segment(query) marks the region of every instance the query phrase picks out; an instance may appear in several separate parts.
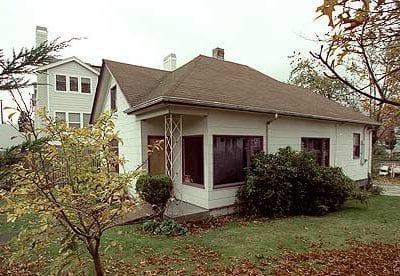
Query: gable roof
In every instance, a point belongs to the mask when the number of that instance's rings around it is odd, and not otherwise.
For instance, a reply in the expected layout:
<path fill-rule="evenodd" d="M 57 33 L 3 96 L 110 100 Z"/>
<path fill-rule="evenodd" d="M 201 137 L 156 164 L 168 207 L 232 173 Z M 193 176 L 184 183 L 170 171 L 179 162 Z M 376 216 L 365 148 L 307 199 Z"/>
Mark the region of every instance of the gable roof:
<path fill-rule="evenodd" d="M 131 65 L 105 60 L 104 63 L 116 80 L 131 107 L 124 112 L 131 113 L 162 102 L 222 108 L 268 113 L 276 113 L 285 115 L 348 122 L 377 125 L 377 122 L 360 113 L 356 112 L 350 108 L 344 107 L 328 99 L 309 90 L 287 84 L 276 80 L 248 66 L 221 60 L 200 55 L 181 67 L 172 72 Z"/>
<path fill-rule="evenodd" d="M 59 66 L 73 61 L 76 62 L 88 70 L 97 75 L 99 75 L 99 72 L 100 70 L 98 66 L 96 66 L 85 63 L 76 57 L 74 56 L 71 57 L 59 60 L 56 61 L 46 65 L 42 66 L 37 69 L 37 71 L 42 71 Z"/>

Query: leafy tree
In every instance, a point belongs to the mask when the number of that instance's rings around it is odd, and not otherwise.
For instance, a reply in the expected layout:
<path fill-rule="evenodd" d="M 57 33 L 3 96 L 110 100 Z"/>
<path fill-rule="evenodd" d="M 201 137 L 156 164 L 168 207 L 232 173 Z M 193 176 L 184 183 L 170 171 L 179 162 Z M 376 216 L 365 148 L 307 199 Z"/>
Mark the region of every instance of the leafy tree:
<path fill-rule="evenodd" d="M 289 78 L 288 82 L 294 85 L 309 89 L 342 105 L 351 107 L 356 110 L 360 108 L 358 99 L 353 93 L 349 91 L 348 87 L 338 80 L 330 78 L 323 74 L 324 68 L 314 59 L 304 57 L 299 53 L 295 53 L 291 56 L 289 56 L 292 69 Z"/>
<path fill-rule="evenodd" d="M 31 49 L 24 48 L 7 60 L 0 50 L 0 90 L 10 93 L 16 106 L 15 110 L 8 118 L 21 113 L 20 123 L 24 130 L 21 134 L 26 141 L 12 150 L 20 159 L 7 163 L 7 169 L 12 169 L 12 186 L 9 190 L 0 194 L 0 200 L 4 199 L 7 203 L 2 210 L 7 213 L 9 222 L 28 214 L 33 214 L 35 218 L 27 228 L 19 236 L 11 262 L 23 256 L 30 257 L 56 242 L 60 249 L 58 257 L 51 264 L 60 268 L 60 274 L 80 271 L 84 268 L 85 260 L 88 256 L 92 261 L 96 275 L 104 275 L 104 270 L 100 255 L 100 247 L 104 231 L 117 225 L 121 218 L 130 210 L 135 207 L 135 202 L 129 198 L 128 186 L 140 171 L 136 170 L 119 174 L 114 171 L 116 166 L 124 165 L 124 160 L 120 158 L 113 149 L 112 142 L 116 140 L 121 142 L 114 130 L 112 114 L 103 114 L 92 128 L 77 129 L 68 127 L 65 123 L 55 121 L 42 110 L 41 115 L 44 127 L 37 130 L 34 125 L 32 105 L 26 102 L 23 89 L 32 86 L 31 76 L 36 72 L 38 66 L 44 65 L 54 60 L 60 50 L 68 46 L 70 41 L 60 43 L 53 41 Z"/>
<path fill-rule="evenodd" d="M 322 44 L 320 51 L 311 53 L 313 57 L 320 61 L 327 69 L 329 77 L 340 81 L 352 91 L 373 101 L 377 105 L 385 104 L 400 107 L 399 91 L 400 69 L 400 1 L 362 0 L 324 0 L 317 10 L 320 16 L 328 19 L 330 29 L 327 35 L 321 38 Z"/>
<path fill-rule="evenodd" d="M 22 48 L 18 51 L 13 50 L 12 56 L 8 58 L 4 56 L 4 50 L 0 48 L 0 90 L 10 91 L 15 89 L 19 89 L 31 86 L 33 83 L 29 76 L 35 73 L 38 67 L 54 62 L 58 56 L 58 52 L 68 47 L 73 39 L 66 41 L 61 41 L 55 40 L 43 43 L 37 47 L 27 48 L 26 47 Z"/>
<path fill-rule="evenodd" d="M 4 196 L 8 203 L 6 209 L 9 221 L 13 221 L 21 216 L 32 213 L 36 215 L 35 227 L 26 231 L 23 236 L 29 237 L 29 242 L 22 239 L 25 243 L 21 250 L 16 253 L 30 253 L 32 249 L 39 248 L 49 243 L 49 237 L 53 237 L 60 242 L 60 256 L 58 264 L 62 267 L 68 263 L 67 272 L 82 266 L 73 264 L 84 259 L 82 247 L 86 249 L 94 264 L 96 275 L 103 275 L 104 272 L 100 256 L 101 239 L 104 231 L 115 226 L 135 205 L 129 195 L 128 187 L 139 171 L 128 172 L 117 174 L 114 167 L 124 163 L 113 149 L 111 142 L 119 139 L 114 130 L 114 126 L 111 114 L 104 114 L 99 118 L 94 126 L 90 128 L 68 128 L 64 122 L 56 122 L 47 116 L 43 116 L 43 121 L 46 126 L 43 130 L 42 137 L 32 141 L 25 149 L 23 161 L 14 166 L 14 176 L 15 184 L 11 191 Z"/>

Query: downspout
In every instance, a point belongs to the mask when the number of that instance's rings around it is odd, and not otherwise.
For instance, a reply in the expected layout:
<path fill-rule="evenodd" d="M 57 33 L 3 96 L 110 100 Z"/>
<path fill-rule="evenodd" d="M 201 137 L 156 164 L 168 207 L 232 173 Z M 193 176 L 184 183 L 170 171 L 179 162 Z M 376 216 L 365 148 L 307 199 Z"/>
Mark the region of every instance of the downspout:
<path fill-rule="evenodd" d="M 277 113 L 275 113 L 274 118 L 271 119 L 266 122 L 266 138 L 265 149 L 265 153 L 269 153 L 268 150 L 268 146 L 269 138 L 268 140 L 269 127 L 270 123 L 271 123 L 279 118 L 279 114 Z"/>
<path fill-rule="evenodd" d="M 360 162 L 362 166 L 363 165 L 368 162 L 368 161 L 370 158 L 370 156 L 367 157 L 369 158 L 366 158 L 366 154 L 365 151 L 366 151 L 365 147 L 366 133 L 369 126 L 365 125 L 363 129 L 363 132 L 361 144 L 362 148 L 361 153 L 361 158 Z M 371 144 L 370 142 L 369 145 Z M 369 152 L 368 156 L 369 154 L 370 154 Z"/>

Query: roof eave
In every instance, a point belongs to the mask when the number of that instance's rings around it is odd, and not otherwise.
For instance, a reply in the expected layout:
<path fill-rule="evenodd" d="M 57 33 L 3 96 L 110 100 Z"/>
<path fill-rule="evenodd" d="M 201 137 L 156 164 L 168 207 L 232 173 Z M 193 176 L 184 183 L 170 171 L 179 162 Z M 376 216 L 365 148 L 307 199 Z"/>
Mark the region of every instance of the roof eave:
<path fill-rule="evenodd" d="M 256 112 L 259 113 L 276 114 L 297 117 L 331 121 L 361 124 L 365 125 L 376 126 L 382 125 L 378 122 L 357 120 L 349 120 L 351 119 L 333 117 L 310 114 L 299 113 L 275 109 L 268 109 L 250 106 L 246 106 L 216 102 L 183 98 L 166 96 L 161 96 L 156 98 L 134 106 L 124 110 L 125 113 L 130 114 L 151 106 L 161 103 L 170 103 L 183 104 L 187 105 L 209 107 L 227 109 L 242 111 Z"/>

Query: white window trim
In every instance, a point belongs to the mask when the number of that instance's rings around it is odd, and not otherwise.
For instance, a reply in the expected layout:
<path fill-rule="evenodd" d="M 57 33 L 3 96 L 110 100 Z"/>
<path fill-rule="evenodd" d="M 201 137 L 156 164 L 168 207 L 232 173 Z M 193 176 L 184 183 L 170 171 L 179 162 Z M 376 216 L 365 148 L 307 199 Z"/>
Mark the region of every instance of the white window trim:
<path fill-rule="evenodd" d="M 89 96 L 93 95 L 93 82 L 92 77 L 84 75 L 79 75 L 81 76 L 75 75 L 66 74 L 60 73 L 54 73 L 54 91 L 58 93 L 66 93 L 78 95 L 84 95 Z M 66 77 L 66 91 L 61 90 L 57 90 L 57 87 L 56 82 L 57 84 L 56 77 L 57 75 Z M 90 81 L 90 93 L 87 93 L 81 92 L 81 78 L 88 78 Z M 69 77 L 77 77 L 78 79 L 78 91 L 71 91 L 70 88 Z"/>
<path fill-rule="evenodd" d="M 68 75 L 68 88 L 66 92 L 70 92 L 72 93 L 79 94 L 80 92 L 80 76 L 72 75 Z M 71 91 L 70 86 L 70 78 L 72 77 L 77 78 L 78 80 L 78 90 L 76 91 Z"/>
<path fill-rule="evenodd" d="M 68 80 L 69 80 L 68 76 L 64 74 L 55 73 L 54 76 L 54 89 L 56 92 L 65 93 L 69 91 L 69 84 Z M 66 80 L 66 88 L 65 92 L 64 90 L 57 90 L 57 76 L 65 76 Z"/>
<path fill-rule="evenodd" d="M 69 114 L 72 113 L 76 113 L 80 114 L 80 128 L 82 128 L 84 127 L 83 114 L 87 114 L 90 115 L 90 113 L 88 112 L 81 112 L 67 111 L 57 110 L 53 112 L 53 118 L 56 118 L 56 113 L 65 113 L 66 118 L 65 123 L 69 126 L 70 121 L 69 120 Z M 78 123 L 76 122 L 71 122 L 72 123 Z M 90 127 L 90 124 L 89 125 Z"/>
<path fill-rule="evenodd" d="M 90 95 L 93 93 L 92 83 L 92 79 L 91 77 L 81 76 L 79 78 L 79 91 L 77 91 L 81 94 Z M 90 80 L 90 93 L 82 92 L 81 90 L 82 78 L 86 78 Z"/>

